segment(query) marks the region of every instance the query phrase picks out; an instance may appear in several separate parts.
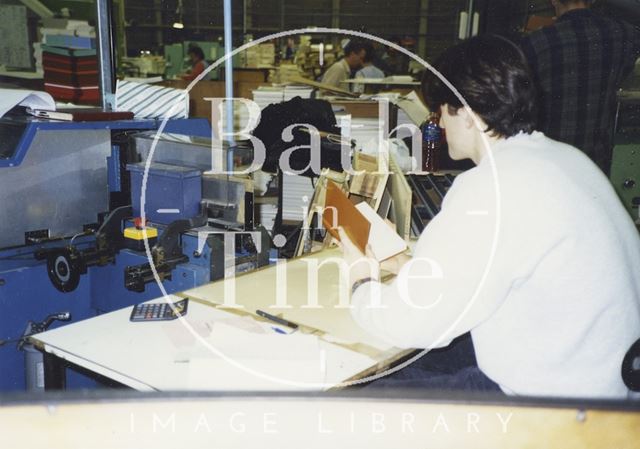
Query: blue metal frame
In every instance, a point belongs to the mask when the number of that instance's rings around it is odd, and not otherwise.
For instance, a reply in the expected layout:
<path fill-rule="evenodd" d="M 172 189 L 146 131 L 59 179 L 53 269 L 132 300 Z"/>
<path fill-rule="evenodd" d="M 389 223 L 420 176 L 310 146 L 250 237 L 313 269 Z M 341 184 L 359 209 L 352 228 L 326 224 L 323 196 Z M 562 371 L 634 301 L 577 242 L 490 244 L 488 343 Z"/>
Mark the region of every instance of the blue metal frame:
<path fill-rule="evenodd" d="M 148 284 L 143 294 L 130 291 L 124 287 L 124 269 L 128 266 L 143 264 L 149 262 L 145 252 L 124 250 L 118 254 L 113 264 L 100 267 L 91 267 L 86 275 L 82 276 L 79 286 L 74 292 L 63 293 L 55 289 L 48 277 L 45 261 L 38 261 L 30 257 L 36 249 L 63 246 L 64 240 L 31 247 L 21 247 L 0 251 L 0 340 L 12 340 L 20 337 L 29 320 L 40 321 L 50 314 L 66 311 L 72 312 L 72 323 L 152 299 L 163 295 L 157 283 Z M 172 279 L 163 282 L 164 288 L 169 294 L 194 288 L 210 281 L 210 269 L 211 249 L 205 245 L 203 253 L 173 270 Z M 24 356 L 17 348 L 17 344 L 13 342 L 0 347 L 0 392 L 21 390 L 25 389 Z M 89 388 L 94 386 L 94 382 L 78 373 L 69 373 L 68 388 Z M 198 236 L 184 234 L 182 241 L 183 254 L 192 255 L 197 250 Z M 82 249 L 94 244 L 93 236 L 77 238 L 74 244 Z M 55 323 L 52 328 L 60 326 L 65 323 Z"/>
<path fill-rule="evenodd" d="M 103 130 L 149 130 L 158 129 L 161 124 L 161 120 L 133 120 L 101 122 L 69 122 L 35 119 L 31 119 L 28 123 L 16 150 L 11 158 L 5 159 L 0 159 L 0 167 L 15 167 L 20 165 L 24 159 L 38 131 L 70 131 Z M 168 121 L 164 129 L 165 132 L 191 135 L 211 138 L 211 128 L 207 119 L 180 119 Z"/>
<path fill-rule="evenodd" d="M 120 252 L 113 264 L 102 267 L 93 267 L 83 276 L 77 289 L 69 293 L 63 293 L 55 289 L 48 277 L 45 261 L 38 261 L 33 256 L 35 251 L 42 248 L 59 247 L 67 244 L 68 239 L 48 242 L 40 245 L 22 246 L 0 250 L 0 340 L 12 340 L 21 336 L 29 320 L 40 321 L 50 314 L 70 310 L 74 322 L 160 296 L 159 286 L 152 284 L 143 293 L 130 292 L 124 288 L 124 266 L 147 263 L 146 253 L 126 250 Z M 24 159 L 37 131 L 120 130 L 152 130 L 160 127 L 161 121 L 153 120 L 139 120 L 108 122 L 63 122 L 32 119 L 28 122 L 16 152 L 11 159 L 0 160 L 0 167 L 18 166 Z M 14 341 L 0 346 L 0 392 L 25 389 L 24 356 Z M 181 291 L 209 282 L 208 256 L 193 260 L 176 268 L 170 281 L 164 281 L 164 287 L 169 292 Z M 182 119 L 167 121 L 164 132 L 205 137 L 211 137 L 211 128 L 207 119 Z M 83 388 L 95 386 L 93 381 L 77 373 L 69 373 L 68 384 L 69 388 Z M 105 160 L 105 164 L 110 164 L 110 189 L 119 189 L 117 180 L 113 177 L 118 171 L 117 160 Z M 183 239 L 184 254 L 193 254 L 197 245 L 197 238 L 189 236 Z M 82 249 L 94 244 L 94 237 L 83 236 L 76 239 L 73 244 Z M 61 326 L 59 322 L 52 327 Z"/>

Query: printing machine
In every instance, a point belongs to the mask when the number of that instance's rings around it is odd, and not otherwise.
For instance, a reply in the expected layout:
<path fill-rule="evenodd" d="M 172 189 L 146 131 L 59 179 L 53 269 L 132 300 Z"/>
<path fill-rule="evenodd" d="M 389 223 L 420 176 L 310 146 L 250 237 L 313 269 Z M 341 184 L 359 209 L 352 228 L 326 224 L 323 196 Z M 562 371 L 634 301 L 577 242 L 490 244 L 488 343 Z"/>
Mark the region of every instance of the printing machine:
<path fill-rule="evenodd" d="M 62 122 L 41 120 L 14 113 L 0 119 L 0 201 L 3 217 L 0 221 L 0 391 L 25 389 L 24 355 L 19 348 L 20 339 L 28 323 L 32 325 L 50 315 L 70 313 L 72 322 L 162 296 L 151 262 L 167 293 L 185 290 L 222 277 L 229 271 L 229 261 L 224 258 L 225 235 L 233 235 L 236 273 L 268 264 L 270 240 L 265 232 L 253 228 L 253 190 L 250 178 L 210 174 L 213 159 L 224 160 L 230 150 L 237 165 L 250 160 L 251 151 L 239 143 L 212 151 L 210 124 L 202 119 L 168 120 L 162 134 L 156 136 L 160 122 L 153 120 L 135 120 L 104 122 Z M 69 387 L 89 387 L 96 383 L 78 373 L 69 373 Z"/>

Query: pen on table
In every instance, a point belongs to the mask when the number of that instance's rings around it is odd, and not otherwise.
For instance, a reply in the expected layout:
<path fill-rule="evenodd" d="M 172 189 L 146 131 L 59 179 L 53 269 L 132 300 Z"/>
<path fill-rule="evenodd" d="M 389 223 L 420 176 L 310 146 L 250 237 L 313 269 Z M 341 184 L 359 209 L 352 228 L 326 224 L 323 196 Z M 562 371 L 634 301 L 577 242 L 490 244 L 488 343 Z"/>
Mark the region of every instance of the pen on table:
<path fill-rule="evenodd" d="M 297 329 L 299 327 L 298 324 L 294 323 L 282 318 L 273 315 L 268 313 L 261 310 L 256 310 L 256 313 L 260 316 L 281 325 L 286 326 L 293 329 Z"/>

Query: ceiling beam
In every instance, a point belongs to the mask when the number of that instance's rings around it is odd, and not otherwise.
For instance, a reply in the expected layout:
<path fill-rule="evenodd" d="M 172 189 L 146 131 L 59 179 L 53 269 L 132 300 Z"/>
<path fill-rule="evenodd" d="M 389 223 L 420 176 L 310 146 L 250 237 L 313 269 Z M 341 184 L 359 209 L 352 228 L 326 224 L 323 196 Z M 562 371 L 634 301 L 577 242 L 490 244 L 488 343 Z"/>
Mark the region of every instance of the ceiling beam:
<path fill-rule="evenodd" d="M 42 18 L 49 18 L 54 16 L 54 13 L 48 8 L 38 0 L 20 0 L 22 4 L 23 4 L 37 15 Z"/>

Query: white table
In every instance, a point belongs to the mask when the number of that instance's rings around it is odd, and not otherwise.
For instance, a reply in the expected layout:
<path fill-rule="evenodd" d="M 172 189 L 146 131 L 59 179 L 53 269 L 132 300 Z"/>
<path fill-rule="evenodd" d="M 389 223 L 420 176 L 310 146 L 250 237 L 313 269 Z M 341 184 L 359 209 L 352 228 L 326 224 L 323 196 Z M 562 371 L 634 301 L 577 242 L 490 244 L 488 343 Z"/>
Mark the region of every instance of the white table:
<path fill-rule="evenodd" d="M 361 330 L 353 321 L 348 309 L 338 307 L 338 267 L 330 264 L 320 269 L 318 279 L 318 294 L 323 308 L 306 308 L 308 297 L 299 293 L 307 291 L 309 259 L 320 263 L 338 255 L 335 251 L 325 251 L 317 255 L 289 262 L 286 266 L 287 278 L 284 282 L 274 265 L 236 278 L 236 303 L 245 306 L 242 310 L 220 309 L 224 297 L 224 281 L 218 281 L 172 297 L 175 302 L 183 297 L 190 297 L 187 315 L 183 319 L 157 322 L 129 322 L 130 307 L 31 336 L 31 340 L 45 352 L 46 388 L 64 388 L 64 381 L 59 377 L 63 371 L 61 362 L 73 364 L 139 391 L 200 390 L 275 390 L 279 391 L 308 390 L 319 391 L 341 386 L 343 382 L 373 373 L 406 356 L 410 351 L 393 348 Z M 299 330 L 289 335 L 277 334 L 266 320 L 256 318 L 255 309 L 262 309 L 301 325 Z M 284 285 L 288 294 L 288 307 L 274 307 L 276 291 Z M 160 298 L 149 302 L 165 301 Z"/>

